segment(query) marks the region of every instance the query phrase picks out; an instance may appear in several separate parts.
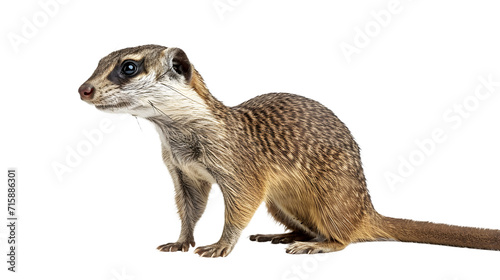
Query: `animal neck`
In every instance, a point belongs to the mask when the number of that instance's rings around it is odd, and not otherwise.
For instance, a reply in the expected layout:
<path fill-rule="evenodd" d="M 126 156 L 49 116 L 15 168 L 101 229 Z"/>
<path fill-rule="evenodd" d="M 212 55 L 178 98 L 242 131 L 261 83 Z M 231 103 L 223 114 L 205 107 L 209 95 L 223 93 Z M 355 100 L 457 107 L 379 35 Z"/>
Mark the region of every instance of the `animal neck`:
<path fill-rule="evenodd" d="M 215 116 L 219 118 L 224 118 L 230 115 L 231 111 L 229 107 L 225 106 L 222 102 L 218 100 L 211 94 L 206 85 L 202 77 L 197 70 L 193 66 L 193 75 L 191 80 L 190 85 L 198 94 L 213 114 Z"/>
<path fill-rule="evenodd" d="M 150 122 L 154 123 L 161 135 L 166 136 L 166 138 L 176 138 L 180 136 L 184 137 L 187 135 L 204 135 L 207 139 L 214 138 L 219 138 L 221 132 L 226 126 L 226 121 L 231 115 L 231 109 L 215 98 L 210 92 L 206 86 L 203 79 L 196 69 L 193 68 L 193 75 L 189 86 L 191 94 L 185 91 L 179 99 L 183 101 L 175 105 L 170 102 L 158 102 L 158 104 L 151 104 L 156 111 L 155 115 L 147 118 Z"/>

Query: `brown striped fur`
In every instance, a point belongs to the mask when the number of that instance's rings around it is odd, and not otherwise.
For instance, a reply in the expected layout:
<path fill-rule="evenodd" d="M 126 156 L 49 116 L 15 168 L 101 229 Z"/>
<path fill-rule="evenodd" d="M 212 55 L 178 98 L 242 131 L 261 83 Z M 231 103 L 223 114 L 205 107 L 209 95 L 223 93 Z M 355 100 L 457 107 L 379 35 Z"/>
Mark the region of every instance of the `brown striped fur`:
<path fill-rule="evenodd" d="M 226 256 L 231 252 L 240 235 L 261 203 L 265 202 L 271 215 L 286 227 L 289 233 L 271 235 L 259 234 L 249 237 L 254 241 L 270 241 L 274 243 L 290 243 L 286 252 L 296 254 L 338 251 L 355 241 L 394 240 L 493 250 L 500 250 L 500 231 L 388 218 L 377 213 L 371 203 L 360 159 L 360 151 L 349 130 L 329 109 L 317 102 L 301 96 L 284 93 L 272 93 L 258 96 L 235 107 L 227 107 L 210 94 L 202 78 L 189 61 L 181 49 L 147 45 L 114 52 L 102 59 L 94 73 L 82 87 L 94 89 L 91 96 L 80 89 L 82 99 L 104 111 L 126 113 L 145 118 L 154 124 L 160 135 L 163 159 L 173 179 L 182 227 L 178 241 L 158 246 L 159 251 L 186 251 L 195 244 L 193 231 L 205 208 L 211 186 L 215 182 L 221 187 L 225 205 L 225 223 L 221 239 L 212 245 L 199 247 L 194 251 L 204 257 Z M 142 63 L 139 72 L 132 77 L 125 77 L 120 67 L 127 59 Z"/>

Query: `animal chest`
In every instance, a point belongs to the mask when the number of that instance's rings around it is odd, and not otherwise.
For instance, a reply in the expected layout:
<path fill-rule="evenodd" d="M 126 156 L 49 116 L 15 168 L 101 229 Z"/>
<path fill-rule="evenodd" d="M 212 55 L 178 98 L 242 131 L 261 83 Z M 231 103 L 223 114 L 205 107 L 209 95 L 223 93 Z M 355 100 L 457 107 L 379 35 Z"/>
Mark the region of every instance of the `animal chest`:
<path fill-rule="evenodd" d="M 171 164 L 180 170 L 185 175 L 192 179 L 206 181 L 210 183 L 216 183 L 216 181 L 210 173 L 202 160 L 203 156 L 201 144 L 197 138 L 198 137 L 187 135 L 174 135 L 175 137 L 170 136 L 162 140 L 162 144 L 167 151 L 169 151 Z"/>

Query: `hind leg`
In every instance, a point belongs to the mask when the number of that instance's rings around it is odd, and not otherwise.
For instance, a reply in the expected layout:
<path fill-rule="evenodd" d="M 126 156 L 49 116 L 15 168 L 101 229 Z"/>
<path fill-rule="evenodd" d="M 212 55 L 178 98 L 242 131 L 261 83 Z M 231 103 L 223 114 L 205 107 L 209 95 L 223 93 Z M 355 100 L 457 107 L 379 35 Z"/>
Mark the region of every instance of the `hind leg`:
<path fill-rule="evenodd" d="M 325 253 L 339 251 L 345 248 L 347 245 L 334 240 L 335 241 L 319 242 L 295 242 L 292 244 L 290 244 L 286 250 L 286 253 L 293 254 L 308 254 Z"/>
<path fill-rule="evenodd" d="M 282 211 L 272 202 L 267 202 L 266 204 L 269 212 L 277 221 L 284 225 L 289 230 L 291 230 L 291 232 L 280 234 L 260 234 L 250 235 L 250 241 L 265 242 L 271 241 L 274 244 L 286 244 L 291 243 L 297 241 L 308 241 L 314 239 L 318 235 L 308 229 L 295 219 L 291 217 Z"/>
<path fill-rule="evenodd" d="M 303 232 L 293 231 L 294 232 L 279 234 L 261 234 L 251 235 L 250 238 L 251 241 L 264 242 L 272 241 L 271 242 L 271 243 L 276 244 L 288 244 L 297 241 L 308 241 L 314 238 L 314 237 L 310 235 Z"/>

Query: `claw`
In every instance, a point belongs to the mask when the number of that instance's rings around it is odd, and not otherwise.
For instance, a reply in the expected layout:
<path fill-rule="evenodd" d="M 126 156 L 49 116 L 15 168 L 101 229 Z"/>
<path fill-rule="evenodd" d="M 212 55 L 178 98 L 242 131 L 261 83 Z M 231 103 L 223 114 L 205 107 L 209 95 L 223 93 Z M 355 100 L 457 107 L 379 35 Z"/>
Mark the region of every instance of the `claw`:
<path fill-rule="evenodd" d="M 161 245 L 157 247 L 158 250 L 164 252 L 175 252 L 179 251 L 186 252 L 189 250 L 190 245 L 194 246 L 194 241 L 190 242 L 181 242 L 169 243 Z"/>
<path fill-rule="evenodd" d="M 205 246 L 203 246 L 196 248 L 194 252 L 202 257 L 209 257 L 213 258 L 218 257 L 226 257 L 231 251 L 233 246 L 232 245 L 228 245 L 216 243 L 211 245 Z"/>
<path fill-rule="evenodd" d="M 286 253 L 293 254 L 311 254 L 324 253 L 338 251 L 344 249 L 347 245 L 336 242 L 296 242 L 290 245 L 286 248 Z"/>
<path fill-rule="evenodd" d="M 270 242 L 273 244 L 287 244 L 291 243 L 295 241 L 307 241 L 312 239 L 313 237 L 307 234 L 298 232 L 288 232 L 290 233 L 278 234 L 261 234 L 251 235 L 250 238 L 251 241 L 264 242 L 272 241 Z"/>

